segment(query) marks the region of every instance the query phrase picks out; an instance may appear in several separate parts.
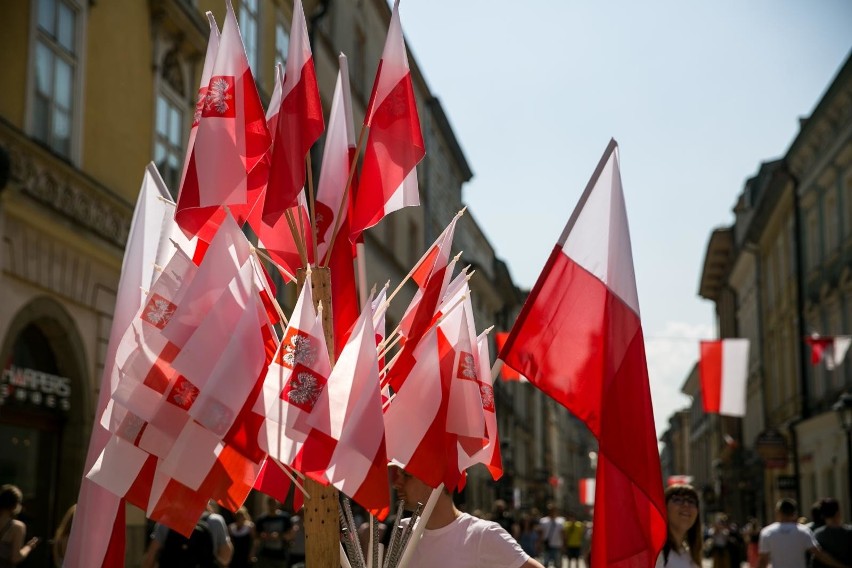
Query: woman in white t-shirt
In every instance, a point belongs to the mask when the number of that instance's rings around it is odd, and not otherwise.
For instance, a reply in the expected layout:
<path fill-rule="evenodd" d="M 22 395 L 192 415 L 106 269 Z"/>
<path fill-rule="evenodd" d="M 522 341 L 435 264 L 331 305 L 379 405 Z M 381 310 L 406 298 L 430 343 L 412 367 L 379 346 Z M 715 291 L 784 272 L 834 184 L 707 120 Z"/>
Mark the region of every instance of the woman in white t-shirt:
<path fill-rule="evenodd" d="M 667 508 L 668 528 L 667 540 L 657 560 L 655 568 L 701 568 L 702 532 L 699 497 L 693 486 L 684 484 L 677 484 L 667 488 L 665 492 L 665 499 Z"/>

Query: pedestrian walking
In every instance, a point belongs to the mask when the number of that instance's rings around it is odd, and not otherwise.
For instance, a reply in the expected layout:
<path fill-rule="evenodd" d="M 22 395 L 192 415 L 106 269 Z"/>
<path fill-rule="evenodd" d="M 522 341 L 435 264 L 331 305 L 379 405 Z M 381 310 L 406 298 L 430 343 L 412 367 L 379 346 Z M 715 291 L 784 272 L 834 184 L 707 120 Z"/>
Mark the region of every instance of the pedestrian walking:
<path fill-rule="evenodd" d="M 558 515 L 558 510 L 555 503 L 550 502 L 547 507 L 547 515 L 541 518 L 539 525 L 544 552 L 544 565 L 558 568 L 562 568 L 562 555 L 564 548 L 564 531 L 565 519 Z"/>
<path fill-rule="evenodd" d="M 815 531 L 815 538 L 822 549 L 842 564 L 852 567 L 852 526 L 843 524 L 841 511 L 838 501 L 833 498 L 826 498 L 821 501 L 820 512 L 824 524 Z M 815 558 L 813 562 L 813 568 L 825 568 L 825 564 Z"/>
<path fill-rule="evenodd" d="M 806 553 L 812 554 L 816 559 L 832 568 L 848 568 L 823 550 L 816 540 L 813 533 L 804 525 L 797 522 L 797 503 L 791 499 L 785 498 L 778 501 L 775 508 L 777 521 L 762 529 L 759 538 L 759 568 L 766 568 L 771 563 L 774 568 L 806 568 Z"/>
<path fill-rule="evenodd" d="M 234 553 L 229 568 L 247 568 L 254 565 L 254 557 L 253 552 L 255 536 L 255 526 L 246 507 L 243 506 L 238 509 L 234 516 L 234 521 L 228 525 L 228 529 L 232 544 L 234 549 Z"/>

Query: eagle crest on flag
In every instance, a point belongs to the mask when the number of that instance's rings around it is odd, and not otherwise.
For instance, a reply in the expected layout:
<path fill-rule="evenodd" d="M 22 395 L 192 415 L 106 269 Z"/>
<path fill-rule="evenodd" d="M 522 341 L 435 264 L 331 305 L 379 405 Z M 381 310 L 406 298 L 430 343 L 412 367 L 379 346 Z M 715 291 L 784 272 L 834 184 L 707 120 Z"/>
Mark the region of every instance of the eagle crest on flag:
<path fill-rule="evenodd" d="M 310 412 L 313 408 L 319 398 L 322 391 L 325 386 L 326 380 L 309 369 L 299 366 L 292 374 L 280 397 L 303 410 Z"/>
<path fill-rule="evenodd" d="M 216 76 L 211 78 L 210 85 L 206 95 L 206 99 L 202 116 L 205 117 L 217 116 L 222 117 L 235 117 L 235 111 L 233 105 L 228 102 L 234 99 L 234 77 L 228 76 Z"/>
<path fill-rule="evenodd" d="M 142 319 L 159 329 L 163 329 L 170 319 L 176 310 L 177 306 L 160 295 L 155 293 L 143 311 L 142 315 Z"/>

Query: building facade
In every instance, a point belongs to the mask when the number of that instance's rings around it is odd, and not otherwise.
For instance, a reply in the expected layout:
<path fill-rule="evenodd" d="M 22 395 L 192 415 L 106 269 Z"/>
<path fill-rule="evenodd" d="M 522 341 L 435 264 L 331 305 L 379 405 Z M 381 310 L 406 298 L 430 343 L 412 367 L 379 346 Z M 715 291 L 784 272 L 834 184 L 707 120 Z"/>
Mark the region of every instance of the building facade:
<path fill-rule="evenodd" d="M 782 158 L 763 163 L 745 185 L 734 208 L 735 224 L 713 232 L 707 247 L 699 294 L 715 303 L 719 337 L 744 337 L 751 340 L 745 417 L 741 419 L 702 415 L 694 410 L 701 400 L 693 398 L 693 428 L 716 422 L 723 437 L 728 434 L 738 446 L 731 451 L 729 444 L 694 445 L 696 477 L 706 475 L 706 462 L 717 464 L 721 486 L 714 492 L 720 507 L 740 521 L 751 515 L 766 523 L 772 519 L 774 502 L 781 497 L 797 498 L 804 513 L 819 497 L 836 496 L 849 516 L 850 498 L 848 487 L 850 457 L 846 449 L 846 435 L 832 406 L 844 392 L 852 392 L 852 363 L 847 359 L 830 372 L 823 365 L 812 365 L 805 338 L 811 335 L 847 335 L 852 325 L 852 155 L 852 59 L 847 59 Z M 695 384 L 691 374 L 685 384 Z"/>

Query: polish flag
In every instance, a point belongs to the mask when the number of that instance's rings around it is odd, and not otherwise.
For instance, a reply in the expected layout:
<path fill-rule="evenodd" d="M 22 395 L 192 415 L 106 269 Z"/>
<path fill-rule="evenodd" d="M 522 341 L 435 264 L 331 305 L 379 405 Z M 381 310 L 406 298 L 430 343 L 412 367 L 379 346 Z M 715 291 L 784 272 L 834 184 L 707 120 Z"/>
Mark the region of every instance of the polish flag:
<path fill-rule="evenodd" d="M 262 185 L 250 179 L 250 174 L 264 159 L 271 142 L 263 109 L 247 59 L 232 6 L 228 0 L 226 16 L 195 134 L 179 196 L 175 219 L 187 235 L 198 234 L 216 213 L 216 209 L 226 206 L 233 206 L 232 212 L 241 224 L 252 209 L 251 199 L 257 199 Z"/>
<path fill-rule="evenodd" d="M 119 281 L 97 408 L 98 417 L 106 412 L 111 395 L 118 384 L 120 375 L 116 363 L 116 354 L 119 343 L 144 302 L 144 290 L 150 289 L 155 276 L 154 264 L 163 266 L 174 249 L 172 242 L 190 245 L 173 221 L 174 203 L 154 164 L 150 163 L 146 169 L 131 224 Z M 122 501 L 112 493 L 84 478 L 77 501 L 77 508 L 65 558 L 65 565 L 71 567 L 113 566 L 123 564 L 125 544 L 125 526 L 124 507 Z M 86 461 L 86 470 L 90 469 L 110 439 L 109 430 L 96 422 L 93 426 Z"/>
<path fill-rule="evenodd" d="M 355 154 L 355 140 L 350 89 L 346 56 L 340 54 L 339 59 L 340 68 L 333 97 L 316 199 L 316 213 L 318 262 L 326 257 L 337 213 L 341 210 L 341 219 L 339 223 L 339 235 L 349 235 L 349 205 L 353 192 L 346 195 L 347 203 L 341 208 L 351 164 Z M 339 355 L 345 345 L 349 331 L 358 319 L 358 301 L 355 280 L 355 247 L 345 238 L 335 238 L 327 265 L 330 267 L 335 354 Z"/>
<path fill-rule="evenodd" d="M 736 338 L 700 342 L 701 359 L 699 365 L 699 371 L 704 412 L 741 417 L 745 415 L 746 390 L 748 373 L 749 339 Z"/>
<path fill-rule="evenodd" d="M 487 333 L 482 333 L 477 339 L 477 346 L 479 353 L 479 366 L 478 384 L 480 391 L 482 408 L 484 413 L 487 433 L 487 445 L 470 458 L 464 451 L 459 451 L 459 465 L 462 471 L 477 463 L 482 463 L 489 471 L 495 482 L 503 476 L 503 469 L 497 422 L 493 383 L 490 371 L 490 354 Z"/>
<path fill-rule="evenodd" d="M 595 478 L 584 478 L 579 480 L 579 502 L 583 505 L 590 506 L 594 506 L 595 502 L 595 490 L 596 482 Z"/>
<path fill-rule="evenodd" d="M 841 365 L 852 342 L 852 336 L 845 335 L 841 336 L 823 336 L 815 335 L 810 337 L 805 338 L 805 342 L 811 347 L 811 361 L 812 365 L 817 365 L 821 362 L 824 362 L 826 369 L 830 371 Z"/>
<path fill-rule="evenodd" d="M 292 464 L 311 431 L 306 419 L 314 409 L 327 383 L 331 368 L 320 315 L 314 309 L 310 275 L 304 283 L 288 326 L 274 359 L 269 365 L 263 384 L 261 394 L 254 407 L 256 413 L 264 417 L 258 440 L 260 447 L 272 457 L 283 464 Z"/>
<path fill-rule="evenodd" d="M 375 225 L 386 215 L 403 207 L 419 205 L 419 194 L 417 181 L 416 166 L 424 157 L 425 152 L 398 8 L 399 1 L 395 0 L 390 25 L 366 114 L 364 125 L 370 128 L 364 155 L 357 199 L 354 204 L 350 241 L 356 243 L 363 231 Z"/>
<path fill-rule="evenodd" d="M 274 225 L 287 209 L 296 205 L 296 199 L 305 184 L 306 170 L 306 156 L 311 147 L 324 131 L 322 107 L 303 9 L 301 0 L 295 0 L 294 7 L 279 115 L 276 124 L 269 176 L 263 211 L 263 219 L 267 224 Z"/>
<path fill-rule="evenodd" d="M 583 421 L 598 440 L 600 449 L 597 468 L 593 568 L 613 566 L 653 567 L 667 535 L 661 473 L 627 219 L 618 161 L 617 143 L 611 141 L 511 331 L 499 357 Z"/>
<path fill-rule="evenodd" d="M 371 311 L 365 306 L 329 377 L 327 387 L 322 393 L 315 410 L 307 420 L 310 425 L 335 441 L 335 445 L 325 472 L 326 480 L 380 519 L 387 517 L 390 503 L 387 488 L 387 458 L 377 355 Z"/>

